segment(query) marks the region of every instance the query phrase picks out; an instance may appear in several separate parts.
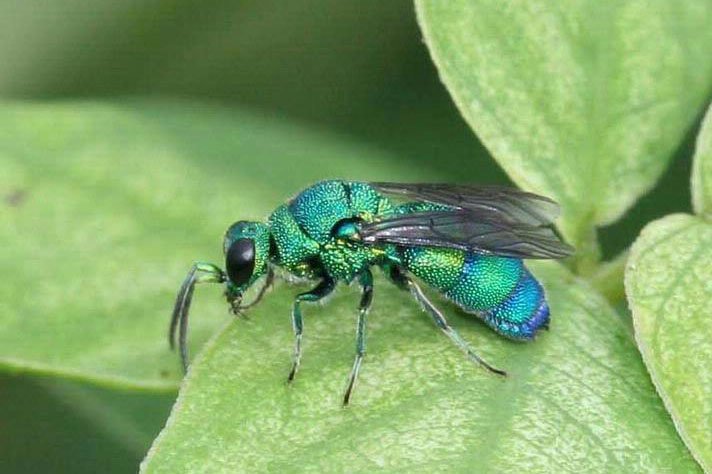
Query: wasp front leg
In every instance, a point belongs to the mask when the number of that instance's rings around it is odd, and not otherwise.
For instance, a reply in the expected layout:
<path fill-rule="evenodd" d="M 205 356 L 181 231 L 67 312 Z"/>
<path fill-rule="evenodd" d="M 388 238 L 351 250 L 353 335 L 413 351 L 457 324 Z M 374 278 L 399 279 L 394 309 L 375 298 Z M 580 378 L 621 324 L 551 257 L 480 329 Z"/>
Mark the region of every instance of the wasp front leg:
<path fill-rule="evenodd" d="M 241 302 L 242 304 L 242 294 L 229 280 L 226 284 L 224 294 L 228 304 L 229 310 L 233 315 L 238 316 L 243 316 Z"/>
<path fill-rule="evenodd" d="M 258 292 L 254 300 L 247 304 L 243 304 L 243 293 L 236 287 L 229 282 L 227 283 L 225 291 L 225 296 L 232 314 L 247 319 L 249 319 L 244 311 L 254 306 L 260 302 L 267 291 L 273 284 L 275 275 L 273 269 L 269 267 L 264 283 Z"/>
<path fill-rule="evenodd" d="M 268 272 L 265 281 L 263 285 L 260 289 L 258 293 L 253 301 L 247 304 L 240 307 L 241 310 L 245 310 L 250 308 L 258 304 L 269 289 L 273 284 L 275 275 L 274 271 L 271 267 L 267 270 Z"/>
<path fill-rule="evenodd" d="M 357 322 L 356 355 L 343 400 L 343 405 L 348 405 L 352 393 L 357 379 L 365 352 L 365 331 L 367 314 L 371 306 L 373 297 L 373 277 L 370 270 L 367 270 L 360 275 L 360 284 L 362 288 L 362 294 L 359 307 L 359 313 Z"/>
<path fill-rule="evenodd" d="M 295 336 L 295 342 L 292 367 L 288 376 L 288 384 L 293 381 L 300 364 L 302 350 L 301 345 L 303 329 L 303 323 L 301 309 L 300 305 L 302 301 L 315 302 L 320 300 L 332 293 L 336 285 L 336 281 L 329 277 L 325 277 L 315 288 L 308 292 L 297 295 L 294 302 L 292 312 L 292 323 Z"/>

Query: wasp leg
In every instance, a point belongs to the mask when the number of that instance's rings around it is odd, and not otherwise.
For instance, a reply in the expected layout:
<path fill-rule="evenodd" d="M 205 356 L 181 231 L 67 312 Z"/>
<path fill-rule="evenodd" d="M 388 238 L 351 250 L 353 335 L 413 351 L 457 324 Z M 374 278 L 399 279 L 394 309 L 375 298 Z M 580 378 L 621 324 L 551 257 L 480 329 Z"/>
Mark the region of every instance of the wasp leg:
<path fill-rule="evenodd" d="M 292 315 L 292 321 L 295 337 L 295 343 L 292 367 L 288 376 L 288 383 L 292 382 L 299 367 L 301 356 L 301 345 L 303 329 L 303 323 L 300 305 L 301 301 L 316 302 L 329 295 L 334 289 L 336 285 L 336 281 L 332 278 L 326 277 L 313 289 L 308 292 L 302 293 L 296 296 L 293 306 Z"/>
<path fill-rule="evenodd" d="M 241 310 L 245 310 L 250 308 L 254 306 L 259 303 L 267 291 L 272 285 L 274 281 L 274 270 L 270 267 L 267 274 L 264 284 L 260 289 L 257 295 L 253 301 L 248 304 L 244 305 L 239 308 Z"/>
<path fill-rule="evenodd" d="M 360 284 L 362 288 L 362 294 L 359 306 L 359 313 L 357 323 L 356 354 L 343 399 L 343 406 L 348 405 L 352 393 L 358 376 L 363 358 L 365 354 L 365 330 L 367 314 L 371 306 L 373 295 L 373 277 L 370 270 L 367 270 L 360 275 Z"/>
<path fill-rule="evenodd" d="M 402 289 L 408 289 L 421 306 L 432 318 L 437 326 L 474 362 L 482 366 L 491 372 L 498 375 L 507 376 L 506 372 L 500 369 L 495 368 L 478 355 L 470 346 L 449 324 L 441 312 L 433 304 L 427 297 L 417 283 L 407 276 L 397 267 L 393 267 L 390 272 L 389 276 L 394 283 Z"/>

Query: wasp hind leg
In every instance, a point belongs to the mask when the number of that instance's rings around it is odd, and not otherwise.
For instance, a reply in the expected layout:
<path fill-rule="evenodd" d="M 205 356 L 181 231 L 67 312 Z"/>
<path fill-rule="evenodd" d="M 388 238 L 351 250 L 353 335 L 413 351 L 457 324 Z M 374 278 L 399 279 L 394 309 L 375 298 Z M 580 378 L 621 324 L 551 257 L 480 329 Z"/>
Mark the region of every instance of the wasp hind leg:
<path fill-rule="evenodd" d="M 292 323 L 295 336 L 295 342 L 292 367 L 288 376 L 287 382 L 291 383 L 294 379 L 300 364 L 302 348 L 301 345 L 303 329 L 303 323 L 300 305 L 302 301 L 313 302 L 318 301 L 332 293 L 336 284 L 335 280 L 327 277 L 322 280 L 315 288 L 308 292 L 302 293 L 296 296 L 293 306 L 292 313 Z"/>
<path fill-rule="evenodd" d="M 370 270 L 367 270 L 361 274 L 359 282 L 362 288 L 362 294 L 359 306 L 356 335 L 356 354 L 348 381 L 346 390 L 344 394 L 343 401 L 344 406 L 348 405 L 358 376 L 363 358 L 365 354 L 365 330 L 367 314 L 371 306 L 373 295 L 373 277 Z"/>
<path fill-rule="evenodd" d="M 493 373 L 499 375 L 504 376 L 508 375 L 505 371 L 494 367 L 477 354 L 455 329 L 451 327 L 442 313 L 427 297 L 423 292 L 419 285 L 406 275 L 397 267 L 393 267 L 388 275 L 393 282 L 402 289 L 409 290 L 412 295 L 421 306 L 431 317 L 435 323 L 452 342 L 464 352 L 465 352 L 469 359 Z"/>

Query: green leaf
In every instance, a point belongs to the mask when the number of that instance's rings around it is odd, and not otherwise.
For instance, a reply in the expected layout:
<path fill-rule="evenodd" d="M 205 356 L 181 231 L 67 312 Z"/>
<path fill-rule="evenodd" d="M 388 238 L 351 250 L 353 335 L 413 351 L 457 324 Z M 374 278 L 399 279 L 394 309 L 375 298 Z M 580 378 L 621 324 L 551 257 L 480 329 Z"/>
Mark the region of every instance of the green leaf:
<path fill-rule="evenodd" d="M 107 105 L 84 103 L 56 105 L 5 104 L 0 110 L 0 265 L 4 276 L 0 291 L 0 367 L 6 370 L 24 370 L 68 376 L 112 385 L 174 390 L 182 376 L 177 356 L 169 351 L 165 333 L 177 290 L 193 260 L 221 261 L 222 234 L 229 224 L 240 218 L 260 219 L 292 194 L 319 178 L 342 176 L 355 179 L 405 180 L 439 176 L 424 169 L 413 170 L 373 149 L 352 144 L 321 133 L 244 113 L 234 113 L 188 103 Z M 219 288 L 206 288 L 202 298 L 196 298 L 195 312 L 203 316 L 190 322 L 193 353 L 229 317 Z"/>
<path fill-rule="evenodd" d="M 632 311 L 637 342 L 654 383 L 674 421 L 678 430 L 695 457 L 706 470 L 712 469 L 712 323 L 710 316 L 710 303 L 712 299 L 712 225 L 691 215 L 675 214 L 653 222 L 645 228 L 633 246 L 626 271 L 626 291 Z"/>
<path fill-rule="evenodd" d="M 696 213 L 710 215 L 712 214 L 712 103 L 708 109 L 699 134 L 697 138 L 695 156 L 693 164 L 692 179 L 692 193 L 693 207 Z"/>
<path fill-rule="evenodd" d="M 632 311 L 637 343 L 653 381 L 681 436 L 700 464 L 707 470 L 712 470 L 712 355 L 710 305 L 712 301 L 712 223 L 705 219 L 709 214 L 698 217 L 676 213 L 654 222 L 645 227 L 633 246 L 625 274 L 626 293 Z M 712 201 L 712 113 L 708 111 L 698 138 L 693 167 L 692 189 L 694 209 L 699 213 L 709 212 Z"/>
<path fill-rule="evenodd" d="M 305 307 L 305 342 L 303 363 L 293 387 L 285 384 L 293 345 L 289 317 L 290 305 L 278 296 L 295 292 L 280 286 L 252 313 L 249 321 L 235 321 L 209 344 L 192 366 L 166 428 L 155 442 L 142 467 L 143 472 L 374 472 L 430 472 L 446 470 L 456 472 L 602 472 L 697 471 L 696 465 L 678 437 L 649 380 L 630 337 L 603 298 L 557 264 L 547 263 L 533 267 L 547 288 L 553 315 L 551 330 L 527 345 L 504 340 L 450 305 L 443 305 L 452 323 L 491 361 L 511 374 L 504 380 L 475 367 L 439 332 L 411 298 L 379 277 L 368 329 L 368 351 L 351 407 L 341 408 L 341 397 L 353 357 L 357 291 L 343 288 L 327 305 Z"/>
<path fill-rule="evenodd" d="M 519 0 L 504 3 L 494 0 L 416 0 L 419 23 L 439 73 L 463 116 L 508 174 L 518 185 L 555 198 L 563 205 L 562 233 L 579 249 L 578 258 L 589 265 L 596 253 L 594 226 L 609 224 L 621 216 L 658 178 L 700 110 L 712 85 L 712 11 L 707 0 L 672 2 L 665 0 L 617 0 L 562 2 Z"/>

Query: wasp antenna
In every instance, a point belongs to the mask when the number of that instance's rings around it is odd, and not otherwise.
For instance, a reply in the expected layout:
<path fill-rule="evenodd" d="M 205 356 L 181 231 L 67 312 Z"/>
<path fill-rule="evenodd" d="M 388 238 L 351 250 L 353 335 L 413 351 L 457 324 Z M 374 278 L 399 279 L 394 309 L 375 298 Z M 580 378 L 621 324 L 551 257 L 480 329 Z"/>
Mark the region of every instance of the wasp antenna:
<path fill-rule="evenodd" d="M 225 281 L 225 274 L 221 269 L 211 263 L 198 263 L 194 264 L 184 280 L 178 293 L 176 299 L 169 328 L 168 339 L 171 349 L 175 349 L 176 343 L 176 331 L 178 331 L 178 343 L 180 355 L 184 370 L 187 372 L 188 362 L 187 337 L 188 323 L 188 315 L 192 298 L 196 283 L 206 282 L 215 283 L 221 283 Z"/>
<path fill-rule="evenodd" d="M 195 286 L 195 277 L 193 277 L 185 295 L 184 303 L 181 309 L 179 331 L 179 347 L 180 355 L 183 366 L 184 372 L 187 372 L 188 366 L 187 329 L 188 331 L 188 314 Z"/>
<path fill-rule="evenodd" d="M 184 280 L 178 293 L 176 298 L 168 334 L 168 340 L 171 349 L 175 349 L 176 330 L 184 308 L 186 300 L 186 296 L 190 288 L 194 287 L 195 281 L 195 274 L 197 269 L 195 265 L 194 265 Z"/>

